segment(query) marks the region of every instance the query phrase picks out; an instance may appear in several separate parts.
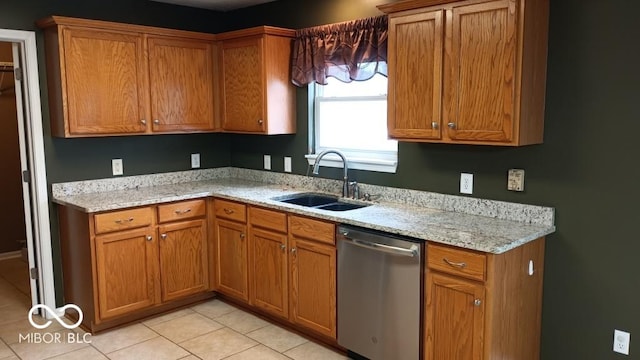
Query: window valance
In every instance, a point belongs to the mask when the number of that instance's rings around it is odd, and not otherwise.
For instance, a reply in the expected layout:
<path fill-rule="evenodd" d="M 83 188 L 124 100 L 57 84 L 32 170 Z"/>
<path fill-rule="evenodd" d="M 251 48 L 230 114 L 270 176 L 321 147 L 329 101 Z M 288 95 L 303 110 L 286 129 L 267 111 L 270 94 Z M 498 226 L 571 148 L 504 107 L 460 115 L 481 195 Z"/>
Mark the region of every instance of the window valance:
<path fill-rule="evenodd" d="M 305 86 L 313 82 L 325 85 L 328 77 L 332 76 L 344 82 L 368 80 L 377 73 L 387 76 L 387 53 L 388 19 L 386 15 L 341 23 L 320 26 L 297 30 L 292 53 L 292 82 L 298 86 Z"/>

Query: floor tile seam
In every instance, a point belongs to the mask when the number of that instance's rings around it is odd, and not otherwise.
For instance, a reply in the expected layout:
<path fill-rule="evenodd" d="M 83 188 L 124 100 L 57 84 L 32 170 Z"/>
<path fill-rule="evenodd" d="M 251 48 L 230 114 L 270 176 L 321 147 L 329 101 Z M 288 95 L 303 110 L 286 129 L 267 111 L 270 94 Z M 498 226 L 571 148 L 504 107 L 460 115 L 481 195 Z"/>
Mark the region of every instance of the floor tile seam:
<path fill-rule="evenodd" d="M 129 348 L 148 341 L 161 337 L 161 335 L 154 332 L 157 335 L 155 336 L 136 343 L 108 352 L 100 351 L 98 348 L 98 350 L 109 358 L 109 356 L 108 355 L 124 349 L 128 349 Z"/>
<path fill-rule="evenodd" d="M 150 328 L 152 327 L 150 326 L 155 326 L 163 324 L 167 322 L 182 318 L 183 317 L 191 315 L 193 315 L 193 313 L 188 313 L 183 315 L 156 323 L 152 324 L 154 325 L 149 325 L 144 322 L 149 321 L 154 319 L 152 318 L 143 321 L 140 323 Z M 169 312 L 164 315 L 172 314 Z M 175 311 L 182 311 L 179 309 Z"/>
<path fill-rule="evenodd" d="M 274 348 L 265 343 L 261 342 L 261 341 L 250 336 L 248 335 L 250 334 L 263 329 L 267 327 L 265 325 L 265 327 L 258 329 L 252 331 L 244 335 L 259 343 L 281 354 L 284 354 L 285 352 L 290 350 L 298 346 L 300 346 L 310 341 L 310 340 L 300 336 L 301 337 L 304 341 L 304 342 L 282 351 Z M 276 327 L 278 326 L 274 324 L 273 324 L 269 324 Z M 294 333 L 290 333 L 298 336 L 300 335 L 298 335 Z"/>
<path fill-rule="evenodd" d="M 159 336 L 164 338 L 172 343 L 177 345 L 184 349 L 180 344 L 202 336 L 207 335 L 213 332 L 220 330 L 224 328 L 228 328 L 226 325 L 222 324 L 211 319 L 207 318 L 208 320 L 216 322 L 216 324 L 222 326 L 216 329 L 205 332 L 206 333 L 199 334 L 191 338 L 178 342 L 176 342 L 170 339 L 159 332 L 142 323 L 141 324 L 145 326 L 155 333 Z M 191 353 L 188 349 L 187 352 Z"/>
<path fill-rule="evenodd" d="M 198 338 L 203 337 L 203 336 L 208 335 L 214 332 L 222 330 L 226 328 L 226 329 L 233 330 L 228 327 L 224 325 L 222 327 L 208 332 L 206 333 L 200 334 L 192 338 L 188 339 L 185 340 L 178 343 L 168 340 L 175 344 L 182 347 L 182 345 L 180 345 Z"/>
<path fill-rule="evenodd" d="M 236 355 L 254 348 L 264 344 L 259 343 L 261 342 L 257 342 L 256 344 L 248 348 L 235 353 L 231 354 L 220 359 L 221 360 L 229 359 L 230 358 Z"/>
<path fill-rule="evenodd" d="M 1 338 L 0 337 L 0 342 L 2 342 L 15 356 L 19 359 L 21 359 L 19 355 L 16 353 L 14 349 Z M 4 358 L 8 358 L 10 357 L 6 357 Z"/>
<path fill-rule="evenodd" d="M 84 345 L 78 348 L 62 353 L 46 357 L 41 360 L 49 360 L 59 356 L 65 355 L 85 348 L 90 347 L 90 344 L 84 344 Z"/>
<path fill-rule="evenodd" d="M 226 315 L 234 311 L 238 310 L 238 309 L 234 307 L 232 310 L 223 314 L 219 314 L 218 316 L 214 317 L 207 316 L 206 314 L 195 309 L 196 308 L 192 307 L 190 309 L 199 314 L 207 318 L 212 320 L 216 320 L 218 318 Z M 225 304 L 227 304 L 226 302 Z"/>

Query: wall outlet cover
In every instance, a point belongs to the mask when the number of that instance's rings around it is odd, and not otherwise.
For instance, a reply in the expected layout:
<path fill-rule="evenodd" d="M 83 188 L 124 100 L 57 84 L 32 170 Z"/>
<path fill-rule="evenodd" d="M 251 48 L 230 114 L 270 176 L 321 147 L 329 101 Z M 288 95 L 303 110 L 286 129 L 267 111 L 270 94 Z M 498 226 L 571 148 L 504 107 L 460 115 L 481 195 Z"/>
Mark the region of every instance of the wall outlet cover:
<path fill-rule="evenodd" d="M 614 331 L 613 348 L 613 352 L 620 353 L 625 355 L 629 355 L 630 339 L 630 334 L 631 333 L 615 329 Z"/>
<path fill-rule="evenodd" d="M 271 170 L 271 156 L 269 155 L 264 155 L 264 169 L 267 170 Z"/>
<path fill-rule="evenodd" d="M 467 194 L 472 194 L 473 192 L 473 174 L 469 173 L 461 173 L 460 180 L 460 193 Z"/>
<path fill-rule="evenodd" d="M 191 168 L 200 168 L 200 154 L 198 153 L 195 153 L 191 154 Z"/>
<path fill-rule="evenodd" d="M 290 157 L 284 157 L 284 171 L 289 173 L 292 172 L 292 158 Z"/>
<path fill-rule="evenodd" d="M 123 175 L 123 163 L 122 159 L 112 159 L 112 175 L 117 176 Z"/>

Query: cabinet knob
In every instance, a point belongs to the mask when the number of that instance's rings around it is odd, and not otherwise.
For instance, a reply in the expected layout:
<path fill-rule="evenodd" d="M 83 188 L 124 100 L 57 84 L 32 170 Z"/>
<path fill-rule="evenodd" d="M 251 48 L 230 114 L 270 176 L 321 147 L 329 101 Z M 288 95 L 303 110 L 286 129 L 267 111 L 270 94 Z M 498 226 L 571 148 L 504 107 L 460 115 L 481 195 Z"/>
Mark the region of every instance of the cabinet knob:
<path fill-rule="evenodd" d="M 144 119 L 142 119 L 141 122 L 142 125 L 146 125 L 147 123 L 148 122 Z"/>
<path fill-rule="evenodd" d="M 224 208 L 223 211 L 227 214 L 229 215 L 235 212 L 234 211 L 233 209 Z"/>
<path fill-rule="evenodd" d="M 164 233 L 160 235 L 163 240 L 167 238 L 167 234 L 165 233 Z"/>
<path fill-rule="evenodd" d="M 483 303 L 482 302 L 480 299 L 475 299 L 474 302 L 474 306 L 478 307 L 479 306 Z"/>
<path fill-rule="evenodd" d="M 245 238 L 245 234 L 243 233 L 240 234 L 240 239 L 244 239 Z"/>
<path fill-rule="evenodd" d="M 286 250 L 286 246 L 283 244 L 280 245 L 281 250 L 284 250 L 282 251 Z"/>
<path fill-rule="evenodd" d="M 432 129 L 434 130 L 438 129 L 438 123 L 434 121 L 431 125 L 432 125 Z"/>
<path fill-rule="evenodd" d="M 456 128 L 456 124 L 452 122 L 450 122 L 449 121 L 448 126 L 450 129 L 454 129 Z"/>
<path fill-rule="evenodd" d="M 263 120 L 261 119 L 259 119 L 258 122 L 258 124 L 262 125 L 263 124 Z"/>
<path fill-rule="evenodd" d="M 295 254 L 296 252 L 296 248 L 293 248 L 290 250 L 292 254 Z"/>
<path fill-rule="evenodd" d="M 161 122 L 157 119 L 153 120 L 153 123 L 157 125 L 161 124 L 159 123 Z"/>
<path fill-rule="evenodd" d="M 152 241 L 153 239 L 153 237 L 149 235 L 147 235 L 146 238 L 147 241 Z"/>

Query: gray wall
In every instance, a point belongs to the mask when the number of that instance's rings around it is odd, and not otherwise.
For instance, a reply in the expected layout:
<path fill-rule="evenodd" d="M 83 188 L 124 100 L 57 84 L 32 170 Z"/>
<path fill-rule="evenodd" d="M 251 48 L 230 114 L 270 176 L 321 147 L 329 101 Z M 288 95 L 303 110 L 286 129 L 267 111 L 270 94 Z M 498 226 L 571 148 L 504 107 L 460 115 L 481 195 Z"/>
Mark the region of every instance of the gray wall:
<path fill-rule="evenodd" d="M 398 173 L 394 175 L 354 172 L 357 181 L 453 194 L 458 194 L 460 172 L 474 172 L 474 196 L 478 197 L 556 207 L 558 231 L 547 239 L 542 338 L 542 359 L 617 359 L 640 358 L 640 342 L 636 341 L 640 332 L 640 238 L 637 227 L 640 221 L 637 203 L 640 198 L 640 172 L 636 156 L 640 155 L 640 143 L 637 138 L 640 133 L 640 69 L 640 49 L 635 38 L 640 34 L 639 3 L 625 0 L 551 0 L 544 144 L 513 149 L 509 148 L 428 144 L 400 144 Z M 373 5 L 385 1 L 349 0 L 304 1 L 282 0 L 277 2 L 235 13 L 233 26 L 244 27 L 263 23 L 298 28 L 376 15 Z M 281 156 L 294 156 L 294 173 L 305 174 L 307 165 L 305 161 L 307 120 L 306 89 L 298 90 L 298 134 L 280 139 L 241 137 L 232 142 L 232 166 L 260 168 L 264 148 L 277 156 L 272 161 L 276 170 L 282 170 Z M 613 328 L 631 331 L 631 356 L 627 357 L 612 353 Z M 525 193 L 515 193 L 506 191 L 506 175 L 509 168 L 526 169 Z M 338 172 L 327 172 L 323 176 L 338 178 Z"/>

